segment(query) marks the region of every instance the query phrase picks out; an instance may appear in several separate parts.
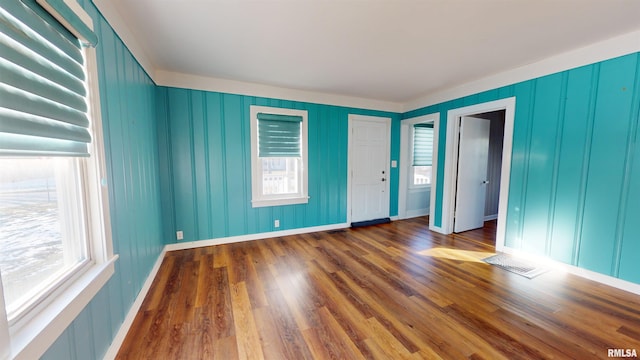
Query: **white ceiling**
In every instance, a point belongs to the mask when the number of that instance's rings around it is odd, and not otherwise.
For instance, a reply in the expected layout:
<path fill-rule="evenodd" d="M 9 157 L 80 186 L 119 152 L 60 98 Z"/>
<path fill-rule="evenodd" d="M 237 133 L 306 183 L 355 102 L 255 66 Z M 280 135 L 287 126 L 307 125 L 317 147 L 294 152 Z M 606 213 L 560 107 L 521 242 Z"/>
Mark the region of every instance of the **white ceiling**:
<path fill-rule="evenodd" d="M 551 56 L 640 29 L 640 0 L 426 0 L 422 1 L 376 0 L 224 0 L 110 0 L 156 70 L 233 80 L 296 89 L 402 103 L 430 93 L 449 88 L 499 72 L 532 63 Z"/>

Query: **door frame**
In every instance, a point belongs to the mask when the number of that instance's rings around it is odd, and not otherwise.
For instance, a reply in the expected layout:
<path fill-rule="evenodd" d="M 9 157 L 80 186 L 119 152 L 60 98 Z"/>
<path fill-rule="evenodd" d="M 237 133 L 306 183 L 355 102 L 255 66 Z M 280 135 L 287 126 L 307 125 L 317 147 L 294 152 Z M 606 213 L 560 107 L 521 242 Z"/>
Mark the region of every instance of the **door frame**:
<path fill-rule="evenodd" d="M 399 184 L 398 207 L 398 215 L 400 219 L 406 218 L 406 200 L 408 189 L 408 169 L 411 156 L 410 151 L 411 140 L 410 133 L 410 127 L 415 124 L 420 123 L 429 122 L 433 123 L 434 127 L 433 149 L 432 158 L 432 180 L 430 192 L 429 209 L 429 227 L 433 229 L 435 197 L 435 191 L 437 180 L 438 148 L 438 144 L 440 120 L 440 113 L 438 112 L 417 117 L 402 120 L 401 125 L 400 153 L 399 170 Z"/>
<path fill-rule="evenodd" d="M 353 131 L 353 121 L 365 121 L 385 123 L 387 128 L 386 154 L 385 164 L 385 173 L 387 174 L 387 178 L 385 191 L 387 198 L 387 202 L 386 214 L 389 218 L 390 198 L 390 160 L 391 132 L 391 125 L 392 119 L 388 117 L 382 117 L 353 114 L 348 114 L 348 133 L 347 184 L 347 223 L 351 225 L 352 215 L 352 172 L 353 141 L 352 137 Z"/>
<path fill-rule="evenodd" d="M 496 240 L 496 250 L 501 252 L 504 247 L 505 239 L 506 221 L 511 164 L 516 98 L 511 97 L 499 100 L 448 110 L 447 115 L 447 126 L 442 203 L 442 218 L 441 227 L 433 229 L 446 234 L 451 234 L 453 230 L 456 192 L 455 181 L 457 174 L 459 131 L 459 118 L 463 116 L 472 116 L 476 114 L 494 111 L 505 110 L 505 118 L 501 173 Z"/>

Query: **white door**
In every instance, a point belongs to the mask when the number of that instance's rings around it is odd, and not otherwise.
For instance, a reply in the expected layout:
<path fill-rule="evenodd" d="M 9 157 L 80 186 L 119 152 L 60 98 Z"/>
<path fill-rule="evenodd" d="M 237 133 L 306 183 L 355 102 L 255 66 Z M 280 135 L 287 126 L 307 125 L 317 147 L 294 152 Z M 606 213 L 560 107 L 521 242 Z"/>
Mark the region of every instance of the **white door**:
<path fill-rule="evenodd" d="M 351 131 L 350 135 L 351 149 L 350 159 L 351 177 L 351 222 L 357 222 L 385 218 L 389 216 L 389 174 L 388 159 L 389 155 L 390 119 L 369 117 L 365 119 L 354 116 L 351 120 Z"/>
<path fill-rule="evenodd" d="M 454 232 L 460 232 L 483 227 L 487 178 L 487 169 L 489 142 L 490 120 L 471 117 L 461 117 L 459 149 L 456 202 L 454 221 Z"/>

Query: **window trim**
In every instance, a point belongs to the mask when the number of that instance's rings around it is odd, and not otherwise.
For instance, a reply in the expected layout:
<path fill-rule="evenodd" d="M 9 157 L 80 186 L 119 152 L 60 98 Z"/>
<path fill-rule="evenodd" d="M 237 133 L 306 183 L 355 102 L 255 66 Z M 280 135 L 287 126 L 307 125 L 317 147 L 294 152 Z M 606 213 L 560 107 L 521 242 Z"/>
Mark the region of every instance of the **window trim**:
<path fill-rule="evenodd" d="M 88 95 L 88 115 L 91 121 L 92 141 L 89 146 L 90 157 L 80 164 L 83 184 L 83 195 L 86 208 L 86 220 L 90 262 L 83 270 L 71 276 L 69 280 L 54 291 L 47 301 L 40 304 L 21 319 L 10 325 L 7 320 L 3 291 L 0 285 L 0 350 L 0 358 L 40 358 L 103 287 L 115 272 L 115 262 L 119 256 L 113 254 L 113 250 L 108 195 L 106 163 L 101 113 L 96 49 L 92 47 L 84 47 Z M 89 28 L 93 29 L 91 18 L 77 2 L 72 0 L 64 0 L 65 4 L 84 21 Z"/>
<path fill-rule="evenodd" d="M 250 105 L 251 152 L 251 171 L 252 193 L 251 204 L 253 208 L 262 207 L 301 204 L 308 203 L 308 132 L 307 130 L 308 110 L 303 110 L 271 107 Z M 261 166 L 260 158 L 258 156 L 258 124 L 257 113 L 265 113 L 298 116 L 302 116 L 301 129 L 302 133 L 301 140 L 301 167 L 299 171 L 301 177 L 300 186 L 301 188 L 298 194 L 268 195 L 262 195 Z"/>
<path fill-rule="evenodd" d="M 409 179 L 408 185 L 408 189 L 412 190 L 417 189 L 430 189 L 433 182 L 433 160 L 431 165 L 432 169 L 432 180 L 430 184 L 414 184 L 415 172 L 415 166 L 413 165 L 414 147 L 414 139 L 415 139 L 414 135 L 415 129 L 414 125 L 417 124 L 428 123 L 432 124 L 435 123 L 431 120 L 425 120 L 411 124 L 409 129 L 410 131 L 410 144 L 411 144 L 409 156 L 410 156 L 409 163 L 408 179 Z M 435 133 L 434 136 L 435 139 Z"/>
<path fill-rule="evenodd" d="M 414 184 L 413 180 L 415 177 L 415 166 L 411 165 L 410 164 L 409 177 L 410 181 L 408 185 L 408 189 L 426 189 L 431 188 L 431 184 Z M 431 165 L 432 169 L 432 174 L 433 172 L 433 165 Z"/>

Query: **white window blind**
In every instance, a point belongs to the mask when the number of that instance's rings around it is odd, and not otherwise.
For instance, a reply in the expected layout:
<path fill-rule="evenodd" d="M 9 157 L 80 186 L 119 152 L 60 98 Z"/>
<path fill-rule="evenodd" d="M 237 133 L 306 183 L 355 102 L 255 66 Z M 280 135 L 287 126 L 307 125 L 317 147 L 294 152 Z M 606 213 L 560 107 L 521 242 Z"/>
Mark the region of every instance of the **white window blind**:
<path fill-rule="evenodd" d="M 425 124 L 422 123 L 414 125 L 413 150 L 413 166 L 432 166 L 433 146 L 433 124 Z"/>

